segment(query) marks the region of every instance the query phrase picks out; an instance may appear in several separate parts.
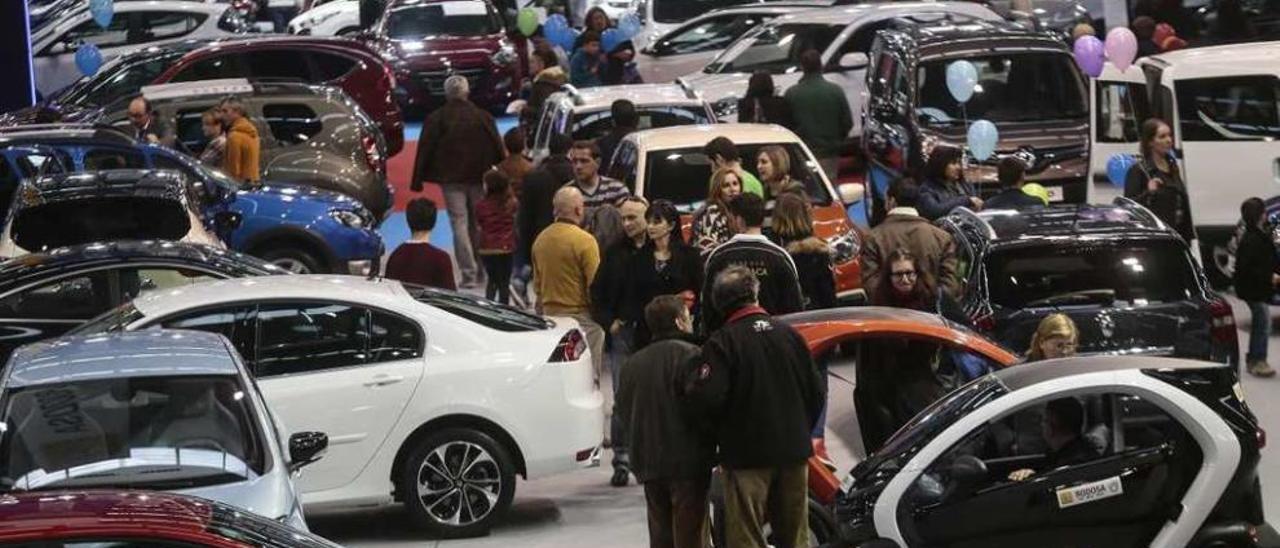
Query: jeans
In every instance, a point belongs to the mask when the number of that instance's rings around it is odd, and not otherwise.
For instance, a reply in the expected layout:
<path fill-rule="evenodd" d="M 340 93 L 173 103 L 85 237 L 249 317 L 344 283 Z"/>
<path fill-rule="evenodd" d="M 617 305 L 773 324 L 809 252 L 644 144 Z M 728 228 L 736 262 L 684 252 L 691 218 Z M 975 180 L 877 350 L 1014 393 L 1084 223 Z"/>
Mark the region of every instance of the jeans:
<path fill-rule="evenodd" d="M 1269 303 L 1261 301 L 1248 301 L 1247 304 L 1251 314 L 1249 343 L 1246 357 L 1246 361 L 1266 361 L 1270 333 L 1271 319 Z"/>
<path fill-rule="evenodd" d="M 512 270 L 512 253 L 503 254 L 482 254 L 481 259 L 487 274 L 488 281 L 485 292 L 485 299 L 494 300 L 502 304 L 510 304 L 510 281 Z"/>
<path fill-rule="evenodd" d="M 288 31 L 288 24 L 292 19 L 298 15 L 297 9 L 293 7 L 270 7 L 266 10 L 273 25 L 273 32 L 278 33 L 283 33 Z"/>
<path fill-rule="evenodd" d="M 808 546 L 808 470 L 806 460 L 796 464 L 774 468 L 738 469 L 722 466 L 725 497 L 725 530 L 727 545 L 734 548 L 765 548 L 770 546 L 763 532 L 766 521 L 772 526 L 773 545 L 782 548 L 795 548 Z"/>
<path fill-rule="evenodd" d="M 480 280 L 479 258 L 472 244 L 478 237 L 474 212 L 475 206 L 483 197 L 483 186 L 479 184 L 454 184 L 441 184 L 447 213 L 453 234 L 454 253 L 460 274 L 461 285 L 468 286 L 478 284 Z"/>
<path fill-rule="evenodd" d="M 607 353 L 608 367 L 612 382 L 612 394 L 615 400 L 622 366 L 633 351 L 635 327 L 624 324 L 617 334 L 610 334 L 610 341 L 611 345 Z M 614 468 L 629 466 L 629 454 L 625 438 L 627 426 L 623 424 L 615 410 L 611 410 L 610 427 L 614 457 L 612 463 Z"/>

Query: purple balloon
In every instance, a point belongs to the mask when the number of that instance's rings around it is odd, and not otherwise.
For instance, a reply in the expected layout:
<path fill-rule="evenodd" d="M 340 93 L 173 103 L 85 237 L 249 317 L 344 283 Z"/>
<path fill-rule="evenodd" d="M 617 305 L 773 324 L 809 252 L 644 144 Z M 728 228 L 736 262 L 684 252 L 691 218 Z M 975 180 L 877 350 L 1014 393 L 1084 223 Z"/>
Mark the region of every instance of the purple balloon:
<path fill-rule="evenodd" d="M 1138 48 L 1136 36 L 1130 29 L 1123 27 L 1118 27 L 1108 31 L 1105 43 L 1105 51 L 1107 59 L 1118 69 L 1122 72 L 1132 65 L 1136 57 Z"/>
<path fill-rule="evenodd" d="M 1073 51 L 1075 59 L 1082 71 L 1092 78 L 1096 78 L 1102 73 L 1105 62 L 1104 46 L 1103 42 L 1094 36 L 1088 35 L 1079 38 L 1074 42 Z"/>

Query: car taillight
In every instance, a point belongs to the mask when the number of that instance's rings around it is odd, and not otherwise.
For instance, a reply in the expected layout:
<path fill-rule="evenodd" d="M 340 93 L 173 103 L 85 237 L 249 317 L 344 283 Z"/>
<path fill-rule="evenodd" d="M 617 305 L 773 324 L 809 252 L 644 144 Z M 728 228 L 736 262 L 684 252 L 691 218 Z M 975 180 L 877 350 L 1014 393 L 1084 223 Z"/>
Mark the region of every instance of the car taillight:
<path fill-rule="evenodd" d="M 369 168 L 374 171 L 381 172 L 383 167 L 382 162 L 382 155 L 379 149 L 377 139 L 367 134 L 362 136 L 361 143 L 365 156 L 365 160 Z"/>
<path fill-rule="evenodd" d="M 1210 335 L 1212 340 L 1222 343 L 1235 343 L 1237 340 L 1237 332 L 1233 314 L 1231 307 L 1224 299 L 1218 298 L 1209 304 L 1208 308 L 1211 318 L 1211 324 Z"/>
<path fill-rule="evenodd" d="M 560 363 L 577 361 L 585 355 L 587 348 L 587 343 L 580 330 L 574 329 L 564 335 L 557 345 L 548 361 L 551 363 Z"/>
<path fill-rule="evenodd" d="M 1259 427 L 1255 430 L 1255 435 L 1257 443 L 1259 449 L 1262 449 L 1266 447 L 1267 439 L 1267 435 L 1265 430 Z"/>

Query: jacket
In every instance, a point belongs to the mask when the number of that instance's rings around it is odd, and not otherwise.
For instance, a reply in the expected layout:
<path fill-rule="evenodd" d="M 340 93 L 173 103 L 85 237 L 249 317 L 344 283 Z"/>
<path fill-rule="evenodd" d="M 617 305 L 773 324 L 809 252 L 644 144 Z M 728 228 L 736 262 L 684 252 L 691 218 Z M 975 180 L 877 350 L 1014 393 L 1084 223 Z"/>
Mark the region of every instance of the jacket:
<path fill-rule="evenodd" d="M 899 249 L 906 249 L 916 256 L 920 267 L 933 274 L 938 286 L 953 296 L 959 295 L 962 282 L 957 276 L 957 260 L 955 244 L 950 234 L 921 217 L 909 208 L 898 208 L 890 211 L 883 222 L 867 233 L 860 256 L 862 285 L 869 299 L 878 294 L 883 275 L 880 268 L 890 268 L 885 262 L 890 254 Z"/>
<path fill-rule="evenodd" d="M 685 387 L 694 408 L 708 417 L 716 433 L 720 463 L 731 468 L 769 468 L 794 465 L 804 461 L 812 454 L 810 432 L 818 418 L 826 398 L 821 388 L 821 379 L 803 338 L 790 326 L 771 317 L 759 306 L 747 306 L 731 314 L 723 328 L 712 335 L 703 346 L 703 362 Z"/>
<path fill-rule="evenodd" d="M 819 74 L 804 75 L 798 83 L 787 90 L 785 97 L 794 119 L 795 131 L 809 147 L 817 158 L 827 158 L 839 155 L 840 150 L 853 126 L 852 112 L 843 90 L 837 85 L 826 80 Z"/>
<path fill-rule="evenodd" d="M 508 178 L 511 184 L 511 188 L 514 194 L 518 199 L 522 197 L 522 186 L 524 178 L 534 169 L 533 163 L 526 157 L 522 154 L 510 154 L 496 165 L 496 169 Z"/>
<path fill-rule="evenodd" d="M 832 271 L 832 258 L 830 246 L 823 240 L 814 235 L 804 239 L 783 244 L 796 266 L 799 284 L 801 289 L 805 310 L 832 308 L 836 306 L 836 292 L 834 275 Z"/>
<path fill-rule="evenodd" d="M 602 261 L 591 287 L 593 310 L 593 318 L 607 330 L 615 320 L 622 319 L 623 302 L 625 295 L 628 271 L 632 266 L 634 258 L 638 254 L 651 251 L 649 245 L 636 246 L 632 238 L 624 238 L 605 250 Z"/>
<path fill-rule="evenodd" d="M 260 140 L 257 128 L 247 117 L 241 117 L 232 124 L 227 134 L 226 146 L 223 157 L 223 171 L 229 176 L 238 181 L 257 183 L 260 179 Z"/>
<path fill-rule="evenodd" d="M 683 394 L 683 382 L 700 363 L 701 351 L 699 347 L 674 334 L 664 334 L 661 339 L 630 355 L 620 370 L 615 408 L 622 425 L 626 428 L 631 470 L 640 482 L 669 479 L 698 479 L 709 474 L 715 460 L 714 438 L 690 408 Z"/>
<path fill-rule="evenodd" d="M 530 249 L 540 233 L 554 221 L 552 202 L 554 193 L 568 181 L 574 178 L 573 168 L 567 156 L 560 155 L 547 157 L 541 165 L 529 173 L 524 179 L 517 218 L 519 238 L 525 257 L 530 256 Z"/>
<path fill-rule="evenodd" d="M 575 314 L 590 311 L 590 288 L 600 263 L 599 249 L 594 238 L 580 227 L 567 222 L 555 222 L 539 235 L 533 246 L 531 258 L 535 291 L 546 314 Z"/>
<path fill-rule="evenodd" d="M 1136 201 L 1149 209 L 1163 222 L 1173 228 L 1189 243 L 1195 239 L 1195 231 L 1190 210 L 1189 198 L 1179 170 L 1175 161 L 1171 159 L 1169 163 L 1172 171 L 1166 172 L 1159 170 L 1154 163 L 1146 158 L 1131 167 L 1126 175 L 1124 195 Z M 1155 191 L 1148 191 L 1147 184 L 1153 178 L 1161 179 L 1165 183 Z"/>
<path fill-rule="evenodd" d="M 794 131 L 795 121 L 790 106 L 785 98 L 776 96 L 756 98 L 743 98 L 738 101 L 738 122 L 745 123 L 777 124 Z"/>
<path fill-rule="evenodd" d="M 1045 204 L 1041 199 L 1027 194 L 1018 188 L 1006 189 L 991 197 L 984 202 L 983 209 L 1016 209 L 1034 207 L 1043 207 Z"/>
<path fill-rule="evenodd" d="M 532 109 L 536 118 L 541 115 L 541 110 L 547 98 L 561 89 L 568 81 L 568 77 L 563 68 L 557 66 L 547 68 L 540 72 L 534 77 L 528 102 L 528 107 Z"/>
<path fill-rule="evenodd" d="M 626 270 L 623 286 L 623 297 L 618 315 L 627 323 L 636 327 L 634 347 L 641 347 L 649 341 L 651 333 L 645 321 L 644 309 L 654 297 L 661 295 L 674 295 L 689 291 L 695 294 L 702 288 L 702 261 L 696 249 L 687 245 L 671 246 L 671 256 L 664 268 L 659 272 L 654 255 L 654 245 L 651 241 L 642 251 L 631 256 L 631 261 Z"/>
<path fill-rule="evenodd" d="M 930 221 L 936 220 L 948 214 L 957 207 L 970 207 L 970 198 L 976 196 L 973 187 L 963 180 L 952 184 L 948 184 L 941 181 L 928 180 L 921 185 L 917 206 L 920 215 Z"/>
<path fill-rule="evenodd" d="M 570 56 L 570 81 L 575 87 L 580 88 L 594 87 L 603 85 L 602 77 L 607 65 L 602 54 L 593 56 L 584 50 L 579 49 Z"/>
<path fill-rule="evenodd" d="M 411 191 L 421 192 L 425 181 L 448 184 L 480 185 L 484 173 L 503 159 L 505 148 L 499 135 L 493 117 L 487 112 L 465 99 L 450 99 L 427 118 L 420 140 L 411 183 Z"/>
<path fill-rule="evenodd" d="M 724 321 L 712 298 L 712 286 L 716 275 L 733 265 L 745 266 L 755 272 L 760 284 L 758 298 L 761 307 L 773 315 L 780 315 L 804 310 L 804 303 L 794 262 L 786 251 L 761 235 L 738 234 L 717 248 L 707 257 L 700 296 L 701 310 L 699 316 L 704 334 L 709 334 L 720 328 Z"/>
<path fill-rule="evenodd" d="M 600 157 L 601 161 L 600 169 L 602 173 L 606 172 L 611 165 L 613 154 L 618 144 L 628 135 L 636 131 L 636 128 L 627 128 L 615 126 L 611 131 L 597 140 L 597 146 L 599 147 L 601 155 Z"/>
<path fill-rule="evenodd" d="M 1275 292 L 1275 287 L 1272 283 L 1272 277 L 1277 271 L 1276 249 L 1267 233 L 1255 227 L 1250 227 L 1244 231 L 1237 248 L 1235 268 L 1233 279 L 1237 295 L 1242 300 L 1254 302 L 1270 302 Z"/>
<path fill-rule="evenodd" d="M 487 195 L 475 204 L 476 223 L 479 229 L 479 241 L 477 247 L 478 252 L 485 254 L 502 254 L 513 253 L 515 249 L 515 233 L 514 226 L 516 210 L 516 202 L 505 196 Z"/>

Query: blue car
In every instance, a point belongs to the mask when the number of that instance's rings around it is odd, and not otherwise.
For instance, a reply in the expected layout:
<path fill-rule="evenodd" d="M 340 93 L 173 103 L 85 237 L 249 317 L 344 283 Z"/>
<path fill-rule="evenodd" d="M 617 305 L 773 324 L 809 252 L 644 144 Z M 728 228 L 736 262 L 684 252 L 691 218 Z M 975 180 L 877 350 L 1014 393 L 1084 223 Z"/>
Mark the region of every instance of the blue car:
<path fill-rule="evenodd" d="M 374 229 L 375 217 L 356 200 L 341 194 L 305 186 L 266 182 L 258 187 L 241 184 L 179 152 L 161 146 L 140 144 L 128 135 L 112 129 L 82 125 L 21 126 L 0 133 L 0 203 L 8 204 L 22 179 L 58 173 L 110 169 L 160 169 L 181 171 L 191 183 L 192 203 L 198 205 L 204 225 L 219 236 L 231 249 L 259 257 L 295 273 L 334 273 L 366 275 L 378 268 L 384 247 L 381 237 Z"/>

